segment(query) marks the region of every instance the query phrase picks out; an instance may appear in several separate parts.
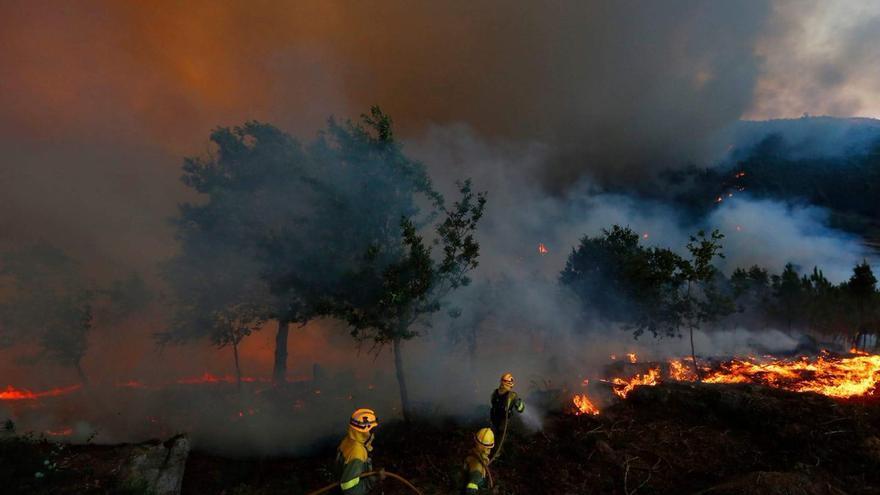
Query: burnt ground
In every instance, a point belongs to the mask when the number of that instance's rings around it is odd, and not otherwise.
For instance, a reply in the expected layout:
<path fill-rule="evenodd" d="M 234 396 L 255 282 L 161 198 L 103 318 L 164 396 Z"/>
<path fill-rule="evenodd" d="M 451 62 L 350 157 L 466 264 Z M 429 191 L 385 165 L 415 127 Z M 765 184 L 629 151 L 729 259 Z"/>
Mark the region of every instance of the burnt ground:
<path fill-rule="evenodd" d="M 547 417 L 544 430 L 532 434 L 519 427 L 509 432 L 502 457 L 491 467 L 500 493 L 505 494 L 797 494 L 880 494 L 880 402 L 873 400 L 839 402 L 816 394 L 800 394 L 754 385 L 667 383 L 654 387 L 641 387 L 599 416 L 573 416 L 559 412 Z M 124 485 L 118 479 L 121 446 L 71 446 L 58 453 L 55 444 L 34 440 L 22 446 L 22 442 L 0 442 L 0 493 L 144 493 L 142 487 Z M 330 443 L 310 457 L 233 459 L 196 451 L 189 456 L 183 483 L 183 494 L 302 494 L 332 482 L 328 471 L 335 447 Z M 435 421 L 382 425 L 375 442 L 374 465 L 407 477 L 426 494 L 455 493 L 455 480 L 473 429 L 482 425 Z M 40 479 L 33 478 L 34 463 L 49 458 L 60 465 Z M 409 493 L 402 486 L 391 480 L 385 482 L 385 494 Z"/>

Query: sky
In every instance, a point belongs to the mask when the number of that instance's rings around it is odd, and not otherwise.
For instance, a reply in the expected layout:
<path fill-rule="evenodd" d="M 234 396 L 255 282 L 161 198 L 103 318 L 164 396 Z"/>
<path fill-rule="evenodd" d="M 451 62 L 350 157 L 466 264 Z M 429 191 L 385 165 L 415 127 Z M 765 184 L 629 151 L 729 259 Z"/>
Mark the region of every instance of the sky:
<path fill-rule="evenodd" d="M 770 119 L 804 115 L 880 116 L 876 53 L 880 4 L 870 2 L 776 1 L 711 2 L 557 1 L 344 2 L 338 1 L 271 2 L 193 1 L 186 2 L 24 1 L 3 0 L 0 4 L 0 182 L 0 241 L 47 238 L 100 269 L 118 273 L 131 266 L 145 268 L 174 252 L 167 220 L 188 194 L 178 180 L 183 157 L 205 154 L 211 129 L 255 119 L 270 122 L 308 141 L 330 116 L 353 117 L 378 103 L 395 118 L 398 132 L 413 151 L 435 149 L 431 137 L 464 127 L 469 138 L 498 149 L 542 149 L 540 158 L 496 172 L 521 174 L 556 198 L 584 181 L 624 184 L 643 180 L 670 163 L 710 163 L 720 152 L 714 136 L 738 119 Z M 462 174 L 492 176 L 464 167 Z M 433 155 L 420 155 L 431 166 Z"/>

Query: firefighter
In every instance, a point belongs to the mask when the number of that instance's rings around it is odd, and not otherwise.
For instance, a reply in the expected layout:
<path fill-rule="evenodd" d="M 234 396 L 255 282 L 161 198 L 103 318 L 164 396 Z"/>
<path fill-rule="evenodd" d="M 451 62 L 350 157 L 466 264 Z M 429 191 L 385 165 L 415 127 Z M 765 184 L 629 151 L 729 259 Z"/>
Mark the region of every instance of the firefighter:
<path fill-rule="evenodd" d="M 506 436 L 509 420 L 511 412 L 515 411 L 523 414 L 525 406 L 523 401 L 513 390 L 515 383 L 515 379 L 511 373 L 505 373 L 501 378 L 499 387 L 493 393 L 491 399 L 491 404 L 490 419 L 493 431 L 498 432 L 501 436 L 500 441 L 491 453 L 491 459 L 495 459 L 500 454 L 500 450 Z"/>
<path fill-rule="evenodd" d="M 495 437 L 493 431 L 489 428 L 481 428 L 474 436 L 474 446 L 467 456 L 464 465 L 465 480 L 462 492 L 465 495 L 470 495 L 475 494 L 482 489 L 491 489 L 491 475 L 488 468 L 490 462 L 489 455 L 495 444 Z"/>
<path fill-rule="evenodd" d="M 375 483 L 372 477 L 359 477 L 365 473 L 372 470 L 372 464 L 369 455 L 372 450 L 372 444 L 374 437 L 374 429 L 378 424 L 374 410 L 363 408 L 359 408 L 353 413 L 350 419 L 347 434 L 338 447 L 335 465 L 335 473 L 338 477 L 341 493 L 348 495 L 360 495 L 369 493 L 373 488 Z M 380 470 L 378 476 L 380 480 L 384 479 L 384 470 Z"/>

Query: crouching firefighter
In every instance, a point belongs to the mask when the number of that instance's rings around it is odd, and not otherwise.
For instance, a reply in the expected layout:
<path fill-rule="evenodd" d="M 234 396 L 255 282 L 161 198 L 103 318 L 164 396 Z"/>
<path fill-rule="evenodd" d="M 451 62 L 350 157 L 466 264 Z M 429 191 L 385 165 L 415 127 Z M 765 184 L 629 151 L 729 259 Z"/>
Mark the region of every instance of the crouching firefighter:
<path fill-rule="evenodd" d="M 348 495 L 361 495 L 370 493 L 376 484 L 374 477 L 360 477 L 365 473 L 372 471 L 372 463 L 369 455 L 372 450 L 372 444 L 374 437 L 373 429 L 378 425 L 375 413 L 372 409 L 362 408 L 356 410 L 351 416 L 346 436 L 339 445 L 335 462 L 335 469 L 334 474 L 338 476 L 341 493 Z M 384 470 L 379 470 L 378 479 L 385 480 Z"/>
<path fill-rule="evenodd" d="M 501 378 L 499 387 L 493 393 L 491 399 L 491 404 L 490 419 L 493 431 L 497 432 L 501 435 L 500 440 L 493 449 L 489 457 L 493 460 L 499 455 L 506 436 L 510 415 L 514 410 L 518 413 L 523 413 L 525 406 L 523 401 L 513 390 L 515 383 L 514 377 L 509 373 L 505 373 Z"/>
<path fill-rule="evenodd" d="M 489 428 L 481 428 L 474 436 L 474 446 L 467 456 L 463 467 L 464 473 L 464 486 L 461 493 L 464 495 L 472 495 L 482 491 L 488 491 L 492 489 L 493 485 L 492 477 L 488 467 L 490 462 L 489 456 L 490 452 L 495 445 L 495 437 L 493 431 Z"/>

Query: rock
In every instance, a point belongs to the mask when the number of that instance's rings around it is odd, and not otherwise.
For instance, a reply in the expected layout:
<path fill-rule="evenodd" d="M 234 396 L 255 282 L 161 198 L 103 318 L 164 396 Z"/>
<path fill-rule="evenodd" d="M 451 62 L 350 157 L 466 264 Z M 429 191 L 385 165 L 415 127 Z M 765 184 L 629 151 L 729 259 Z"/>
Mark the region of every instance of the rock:
<path fill-rule="evenodd" d="M 179 435 L 161 443 L 145 444 L 134 446 L 129 459 L 124 480 L 128 486 L 138 487 L 149 493 L 157 495 L 180 495 L 186 463 L 190 449 L 189 439 L 184 435 Z"/>

